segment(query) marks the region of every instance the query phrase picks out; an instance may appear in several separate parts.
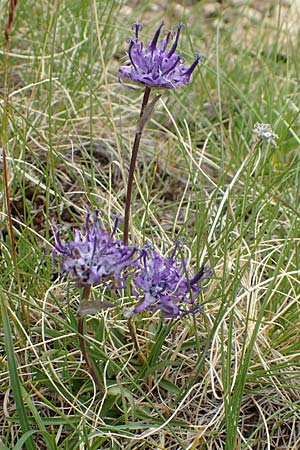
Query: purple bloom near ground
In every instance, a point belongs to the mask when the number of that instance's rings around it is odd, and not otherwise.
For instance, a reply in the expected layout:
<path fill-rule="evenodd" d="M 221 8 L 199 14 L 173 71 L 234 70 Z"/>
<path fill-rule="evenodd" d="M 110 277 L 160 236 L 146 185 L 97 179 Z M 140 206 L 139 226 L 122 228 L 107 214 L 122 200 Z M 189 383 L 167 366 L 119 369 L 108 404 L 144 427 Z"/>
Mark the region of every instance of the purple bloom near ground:
<path fill-rule="evenodd" d="M 178 25 L 175 38 L 170 31 L 166 33 L 165 38 L 159 41 L 159 37 L 165 22 L 161 23 L 156 32 L 151 43 L 145 47 L 139 38 L 139 30 L 142 29 L 142 25 L 136 22 L 132 26 L 135 31 L 135 38 L 128 38 L 129 45 L 128 54 L 129 60 L 120 68 L 118 73 L 120 78 L 130 80 L 135 83 L 141 84 L 152 88 L 166 88 L 171 89 L 183 86 L 188 84 L 192 73 L 199 62 L 203 60 L 203 56 L 195 55 L 195 60 L 189 68 L 184 64 L 181 53 L 176 51 L 180 34 L 183 24 Z M 173 43 L 171 42 L 173 37 Z"/>
<path fill-rule="evenodd" d="M 86 217 L 85 226 L 83 231 L 76 229 L 74 231 L 74 239 L 62 242 L 60 230 L 55 232 L 55 248 L 53 252 L 54 261 L 59 254 L 62 273 L 70 273 L 73 281 L 82 286 L 96 284 L 109 279 L 113 279 L 118 287 L 124 282 L 124 274 L 121 272 L 127 267 L 134 264 L 132 258 L 137 249 L 123 245 L 123 241 L 115 239 L 114 235 L 118 225 L 118 219 L 116 219 L 112 233 L 100 227 L 98 216 L 100 214 L 96 211 L 93 218 L 93 226 L 90 225 L 90 213 L 88 212 Z"/>
<path fill-rule="evenodd" d="M 199 303 L 193 307 L 203 287 L 199 285 L 207 275 L 211 275 L 203 268 L 196 274 L 189 278 L 185 261 L 174 259 L 175 250 L 171 257 L 167 258 L 157 252 L 145 248 L 143 251 L 142 261 L 139 265 L 139 269 L 133 280 L 136 295 L 144 294 L 144 298 L 135 308 L 134 313 L 138 313 L 146 310 L 154 311 L 161 310 L 164 317 L 175 318 L 190 313 L 195 313 L 200 311 Z"/>

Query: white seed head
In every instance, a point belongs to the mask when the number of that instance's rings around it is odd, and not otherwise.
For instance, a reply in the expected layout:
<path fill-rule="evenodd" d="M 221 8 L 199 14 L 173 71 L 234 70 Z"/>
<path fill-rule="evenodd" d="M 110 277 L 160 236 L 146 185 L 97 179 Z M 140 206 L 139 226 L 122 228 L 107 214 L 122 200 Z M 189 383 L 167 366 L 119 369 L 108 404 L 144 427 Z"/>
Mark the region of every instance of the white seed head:
<path fill-rule="evenodd" d="M 279 138 L 277 134 L 274 133 L 272 129 L 270 124 L 258 123 L 257 122 L 254 126 L 253 133 L 257 135 L 257 136 L 260 140 L 264 140 L 276 147 L 277 147 L 276 140 Z"/>

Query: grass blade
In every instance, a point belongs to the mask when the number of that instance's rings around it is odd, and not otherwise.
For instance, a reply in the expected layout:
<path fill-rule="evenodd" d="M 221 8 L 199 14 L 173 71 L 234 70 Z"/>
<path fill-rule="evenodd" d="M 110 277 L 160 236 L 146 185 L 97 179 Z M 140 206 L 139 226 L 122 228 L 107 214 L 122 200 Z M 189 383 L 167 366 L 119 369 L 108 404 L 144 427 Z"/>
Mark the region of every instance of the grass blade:
<path fill-rule="evenodd" d="M 25 405 L 23 400 L 21 388 L 21 384 L 18 373 L 17 364 L 12 336 L 12 332 L 6 308 L 5 302 L 5 298 L 2 290 L 0 299 L 1 303 L 1 312 L 3 324 L 4 334 L 4 339 L 7 357 L 9 374 L 10 376 L 10 382 L 14 397 L 21 427 L 22 433 L 24 434 L 30 432 L 29 422 L 27 417 Z M 27 449 L 28 450 L 35 450 L 36 448 L 35 444 L 31 435 L 29 435 L 27 440 L 25 444 Z"/>

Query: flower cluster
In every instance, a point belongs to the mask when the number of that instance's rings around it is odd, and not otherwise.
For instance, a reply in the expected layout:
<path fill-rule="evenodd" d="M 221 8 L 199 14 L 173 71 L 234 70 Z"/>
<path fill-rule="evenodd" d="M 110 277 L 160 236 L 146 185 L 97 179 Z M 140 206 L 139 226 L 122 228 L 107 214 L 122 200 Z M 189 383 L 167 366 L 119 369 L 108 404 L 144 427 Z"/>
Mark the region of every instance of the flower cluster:
<path fill-rule="evenodd" d="M 278 135 L 274 133 L 272 129 L 270 124 L 260 123 L 256 123 L 254 126 L 253 133 L 256 134 L 259 139 L 262 140 L 266 141 L 275 147 L 277 147 L 276 139 L 277 140 L 278 139 Z"/>
<path fill-rule="evenodd" d="M 93 220 L 93 225 L 90 227 L 90 212 L 87 213 L 84 230 L 81 231 L 77 229 L 74 230 L 74 240 L 70 240 L 63 243 L 60 230 L 55 232 L 55 248 L 53 252 L 54 261 L 59 254 L 62 273 L 70 273 L 72 278 L 78 285 L 97 284 L 108 279 L 114 279 L 119 287 L 123 283 L 124 279 L 122 273 L 125 268 L 133 264 L 132 258 L 137 249 L 126 245 L 121 241 L 114 238 L 118 223 L 117 217 L 111 234 L 106 230 L 101 228 L 98 217 L 99 213 L 96 210 Z"/>
<path fill-rule="evenodd" d="M 186 308 L 185 305 L 194 305 L 202 289 L 199 285 L 207 274 L 203 266 L 193 277 L 189 278 L 187 272 L 186 261 L 174 259 L 176 248 L 170 258 L 165 257 L 159 253 L 144 247 L 142 253 L 142 264 L 139 265 L 139 270 L 133 281 L 134 286 L 139 290 L 134 291 L 136 295 L 143 294 L 143 299 L 135 308 L 134 312 L 138 313 L 144 310 L 148 310 L 152 311 L 161 310 L 164 317 L 169 317 L 173 318 L 181 316 L 188 313 L 195 313 L 200 311 L 199 303 L 194 307 Z"/>
<path fill-rule="evenodd" d="M 114 237 L 118 224 L 118 219 L 116 219 L 112 233 L 102 228 L 99 223 L 99 213 L 95 212 L 92 225 L 90 225 L 90 211 L 86 218 L 84 230 L 74 229 L 74 240 L 62 241 L 60 231 L 55 231 L 55 247 L 53 251 L 53 255 L 55 262 L 59 254 L 62 273 L 69 273 L 72 279 L 77 285 L 82 286 L 105 283 L 109 280 L 113 280 L 111 286 L 119 288 L 124 287 L 124 281 L 130 274 L 132 289 L 135 296 L 140 301 L 134 308 L 134 313 L 139 313 L 145 310 L 152 311 L 161 310 L 164 317 L 175 318 L 188 313 L 195 313 L 200 311 L 197 299 L 202 289 L 200 285 L 204 278 L 208 276 L 208 272 L 203 268 L 197 273 L 189 277 L 190 273 L 187 266 L 187 261 L 175 259 L 176 246 L 172 255 L 168 258 L 146 246 L 139 250 L 135 247 L 126 246 Z"/>
<path fill-rule="evenodd" d="M 139 40 L 139 32 L 142 28 L 141 24 L 137 22 L 132 25 L 135 30 L 135 38 L 128 38 L 129 47 L 128 52 L 128 61 L 120 68 L 118 73 L 120 78 L 128 79 L 135 83 L 150 87 L 171 89 L 183 86 L 188 84 L 192 73 L 199 62 L 204 58 L 196 53 L 195 60 L 189 68 L 185 65 L 180 52 L 176 53 L 179 38 L 183 25 L 178 25 L 176 34 L 172 44 L 173 45 L 169 45 L 173 35 L 170 31 L 166 33 L 165 38 L 159 41 L 159 37 L 165 21 L 162 21 L 155 34 L 150 44 L 146 46 Z"/>

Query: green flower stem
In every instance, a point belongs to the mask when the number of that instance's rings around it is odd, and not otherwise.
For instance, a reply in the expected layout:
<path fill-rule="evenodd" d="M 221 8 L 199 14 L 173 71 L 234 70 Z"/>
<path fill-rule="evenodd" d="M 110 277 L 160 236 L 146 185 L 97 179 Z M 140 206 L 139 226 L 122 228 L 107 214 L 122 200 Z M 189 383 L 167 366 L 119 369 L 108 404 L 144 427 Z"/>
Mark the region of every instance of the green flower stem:
<path fill-rule="evenodd" d="M 123 239 L 125 245 L 128 245 L 129 229 L 130 212 L 132 189 L 137 156 L 143 129 L 143 127 L 138 127 L 136 132 L 133 146 L 132 151 L 130 165 L 128 178 L 126 200 L 125 207 L 124 230 Z M 145 109 L 148 103 L 151 90 L 151 87 L 146 87 L 144 93 L 140 114 L 140 118 L 142 118 Z"/>
<path fill-rule="evenodd" d="M 88 351 L 85 337 L 86 333 L 86 327 L 85 316 L 80 314 L 78 322 L 78 339 L 81 351 L 84 358 L 88 367 L 90 373 L 94 380 L 94 381 L 100 392 L 104 393 L 104 389 L 93 363 L 93 362 L 89 355 Z M 82 301 L 87 301 L 90 295 L 91 287 L 90 285 L 86 285 L 83 290 Z"/>

